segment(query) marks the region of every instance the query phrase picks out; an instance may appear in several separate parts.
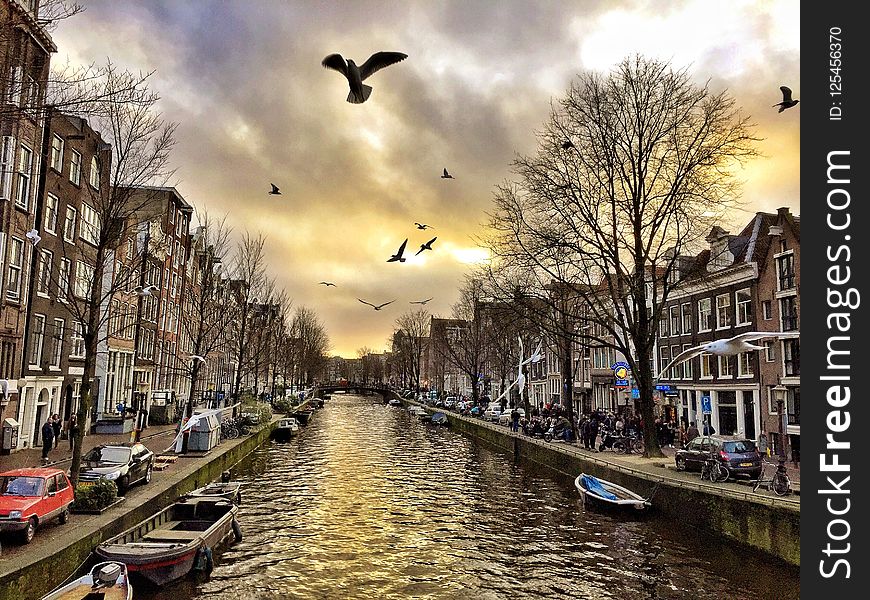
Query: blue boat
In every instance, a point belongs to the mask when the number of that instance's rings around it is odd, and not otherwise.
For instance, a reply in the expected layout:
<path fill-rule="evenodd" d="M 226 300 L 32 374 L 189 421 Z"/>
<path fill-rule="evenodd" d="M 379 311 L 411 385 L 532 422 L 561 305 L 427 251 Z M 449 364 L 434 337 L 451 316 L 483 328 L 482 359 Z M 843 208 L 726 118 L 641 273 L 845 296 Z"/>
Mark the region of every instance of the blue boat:
<path fill-rule="evenodd" d="M 631 508 L 642 511 L 651 507 L 649 500 L 632 491 L 611 482 L 582 473 L 575 480 L 575 485 L 584 501 L 591 501 L 603 506 L 607 506 L 615 508 Z"/>

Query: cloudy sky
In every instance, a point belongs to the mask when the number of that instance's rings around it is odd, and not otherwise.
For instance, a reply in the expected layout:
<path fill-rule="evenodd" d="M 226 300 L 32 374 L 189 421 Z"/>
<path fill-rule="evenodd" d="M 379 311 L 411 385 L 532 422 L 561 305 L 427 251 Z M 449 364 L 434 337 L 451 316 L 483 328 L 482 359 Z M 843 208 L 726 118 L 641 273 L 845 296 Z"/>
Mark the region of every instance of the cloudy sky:
<path fill-rule="evenodd" d="M 561 96 L 579 72 L 606 71 L 630 53 L 639 53 L 688 68 L 700 85 L 709 80 L 713 92 L 727 89 L 756 124 L 763 156 L 744 169 L 744 209 L 733 213 L 732 230 L 738 230 L 754 211 L 786 206 L 799 215 L 799 106 L 779 115 L 771 105 L 781 100 L 778 86 L 789 85 L 800 99 L 798 0 L 760 1 L 469 1 L 450 2 L 221 0 L 83 0 L 87 11 L 64 22 L 53 34 L 59 49 L 53 61 L 81 63 L 112 61 L 133 70 L 157 71 L 151 87 L 160 93 L 163 116 L 179 124 L 174 160 L 179 191 L 193 206 L 228 216 L 235 230 L 265 233 L 271 273 L 298 304 L 314 308 L 329 331 L 333 353 L 352 357 L 362 345 L 382 351 L 398 316 L 412 307 L 407 302 L 432 297 L 431 312 L 447 316 L 468 264 L 482 257 L 471 236 L 480 233 L 495 185 L 511 177 L 510 162 L 516 154 L 533 152 L 536 132 L 547 119 L 551 99 Z M 361 106 L 346 103 L 348 85 L 342 76 L 319 66 L 325 55 L 336 52 L 359 63 L 377 50 L 402 51 L 410 57 L 371 76 L 372 97 Z M 410 253 L 436 234 L 433 249 L 402 264 L 384 262 L 407 236 Z M 397 300 L 379 313 L 357 302 L 358 297 L 376 303 Z M 414 227 L 415 220 L 435 226 L 431 235 Z M 283 196 L 267 196 L 270 181 L 282 188 Z M 451 181 L 438 177 L 445 166 L 456 177 Z M 322 279 L 335 281 L 337 288 L 317 285 Z"/>

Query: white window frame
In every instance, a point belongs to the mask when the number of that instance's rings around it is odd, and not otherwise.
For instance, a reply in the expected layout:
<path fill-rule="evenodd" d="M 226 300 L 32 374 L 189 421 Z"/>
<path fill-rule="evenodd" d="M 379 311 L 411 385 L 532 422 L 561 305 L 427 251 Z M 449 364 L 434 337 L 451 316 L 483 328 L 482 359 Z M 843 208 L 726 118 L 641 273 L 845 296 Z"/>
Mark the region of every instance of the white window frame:
<path fill-rule="evenodd" d="M 724 355 L 717 355 L 717 366 L 718 368 L 717 373 L 719 379 L 730 379 L 734 377 L 733 369 L 731 365 L 730 356 Z M 723 365 L 727 367 L 727 369 L 723 368 Z"/>
<path fill-rule="evenodd" d="M 70 358 L 85 358 L 85 349 L 82 323 L 77 320 L 73 322 L 73 326 L 71 336 Z"/>
<path fill-rule="evenodd" d="M 680 334 L 682 321 L 681 323 L 680 311 L 679 306 L 673 305 L 669 307 L 668 315 L 670 323 L 670 327 L 672 335 L 676 336 Z"/>
<path fill-rule="evenodd" d="M 752 378 L 755 374 L 753 369 L 752 356 L 752 351 L 740 353 L 736 355 L 737 371 L 737 378 Z"/>
<path fill-rule="evenodd" d="M 39 314 L 33 314 L 33 320 L 31 324 L 30 339 L 30 344 L 27 349 L 28 355 L 28 363 L 31 368 L 40 368 L 42 360 L 46 319 L 45 315 Z"/>
<path fill-rule="evenodd" d="M 713 321 L 714 323 L 713 314 L 713 303 L 711 298 L 707 297 L 699 300 L 697 304 L 698 306 L 698 333 L 712 331 Z M 702 306 L 705 302 L 708 306 L 708 310 L 704 311 Z M 708 326 L 705 329 L 705 320 Z"/>
<path fill-rule="evenodd" d="M 96 190 L 100 190 L 100 174 L 99 163 L 96 156 L 92 156 L 89 175 L 89 184 Z"/>
<path fill-rule="evenodd" d="M 725 294 L 720 294 L 715 297 L 715 321 L 717 330 L 728 329 L 731 325 L 732 321 L 730 309 L 731 307 L 731 294 L 727 293 Z M 723 319 L 719 317 L 725 317 Z"/>
<path fill-rule="evenodd" d="M 24 251 L 25 245 L 24 240 L 11 236 L 9 239 L 9 259 L 7 263 L 7 276 L 6 294 L 8 299 L 13 300 L 20 300 L 20 294 L 23 281 L 24 271 Z M 13 271 L 17 273 L 15 285 L 12 285 L 12 275 Z M 15 256 L 17 252 L 17 261 Z"/>
<path fill-rule="evenodd" d="M 0 199 L 11 199 L 12 187 L 12 182 L 14 178 L 15 162 L 16 141 L 14 136 L 3 136 L 0 142 Z"/>
<path fill-rule="evenodd" d="M 693 371 L 693 366 L 694 358 L 683 362 L 683 378 L 687 380 L 692 380 L 694 376 Z M 683 344 L 682 351 L 685 351 L 691 348 L 691 344 Z"/>
<path fill-rule="evenodd" d="M 73 292 L 76 297 L 84 299 L 89 298 L 94 276 L 94 267 L 81 261 L 76 261 L 76 267 L 75 280 L 73 284 L 74 288 Z"/>
<path fill-rule="evenodd" d="M 741 326 L 751 324 L 752 318 L 752 305 L 751 292 L 750 288 L 743 288 L 735 292 L 736 314 L 736 326 Z M 741 294 L 745 294 L 745 299 L 741 300 L 740 297 Z"/>
<path fill-rule="evenodd" d="M 713 354 L 704 352 L 700 356 L 700 379 L 705 380 L 709 380 L 713 379 L 712 368 L 712 360 Z"/>
<path fill-rule="evenodd" d="M 81 207 L 79 230 L 79 237 L 92 245 L 96 246 L 99 241 L 99 234 L 100 230 L 99 217 L 95 209 L 84 202 Z"/>
<path fill-rule="evenodd" d="M 51 281 L 51 275 L 53 259 L 53 253 L 46 249 L 41 249 L 39 253 L 37 269 L 37 276 L 36 287 L 37 295 L 48 298 Z"/>
<path fill-rule="evenodd" d="M 67 302 L 68 300 L 70 290 L 71 260 L 66 258 L 61 258 L 59 263 L 58 288 L 57 299 L 62 302 Z"/>
<path fill-rule="evenodd" d="M 772 320 L 773 317 L 772 312 L 772 300 L 765 300 L 761 302 L 762 308 L 762 316 L 763 320 Z"/>
<path fill-rule="evenodd" d="M 776 359 L 775 354 L 775 347 L 776 342 L 773 340 L 767 340 L 762 343 L 765 347 L 765 361 L 769 363 L 771 362 L 775 362 Z"/>
<path fill-rule="evenodd" d="M 54 332 L 52 337 L 51 358 L 50 368 L 51 367 L 59 369 L 61 365 L 63 350 L 63 341 L 66 333 L 65 324 L 65 320 L 60 318 L 54 318 Z"/>
<path fill-rule="evenodd" d="M 73 207 L 68 205 L 66 211 L 65 216 L 63 238 L 66 242 L 75 243 L 78 217 L 78 211 Z M 70 224 L 71 226 L 71 233 L 70 230 Z"/>
<path fill-rule="evenodd" d="M 16 181 L 17 185 L 15 197 L 15 205 L 25 210 L 29 210 L 29 205 L 33 163 L 33 150 L 24 144 L 21 144 L 16 174 Z"/>
<path fill-rule="evenodd" d="M 64 139 L 60 136 L 53 133 L 50 152 L 50 167 L 59 173 L 62 173 L 64 152 Z"/>
<path fill-rule="evenodd" d="M 681 363 L 676 365 L 671 368 L 671 379 L 684 379 L 684 369 L 685 361 Z M 671 349 L 671 357 L 673 358 L 679 355 L 682 350 L 680 345 L 672 345 L 670 351 Z"/>
<path fill-rule="evenodd" d="M 51 193 L 47 193 L 45 205 L 44 227 L 44 231 L 52 235 L 56 235 L 58 216 L 59 198 Z"/>
<path fill-rule="evenodd" d="M 75 150 L 71 150 L 69 181 L 75 185 L 80 187 L 81 181 L 82 156 L 81 153 Z"/>
<path fill-rule="evenodd" d="M 692 333 L 692 324 L 691 303 L 682 303 L 680 309 L 681 318 L 682 326 L 682 332 L 685 336 Z"/>

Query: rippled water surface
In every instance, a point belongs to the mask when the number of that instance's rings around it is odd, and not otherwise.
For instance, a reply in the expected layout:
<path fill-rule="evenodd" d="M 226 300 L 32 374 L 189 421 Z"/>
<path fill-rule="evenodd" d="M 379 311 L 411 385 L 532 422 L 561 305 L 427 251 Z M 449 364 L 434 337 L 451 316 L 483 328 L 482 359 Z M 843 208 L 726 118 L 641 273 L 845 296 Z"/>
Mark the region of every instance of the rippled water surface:
<path fill-rule="evenodd" d="M 334 395 L 295 440 L 266 444 L 233 470 L 234 478 L 243 482 L 243 502 L 239 516 L 245 539 L 218 555 L 210 578 L 187 578 L 160 590 L 137 588 L 136 600 L 318 598 L 446 598 L 721 599 L 798 598 L 798 570 L 775 563 L 763 555 L 701 535 L 654 513 L 640 520 L 584 510 L 571 480 L 530 463 L 514 464 L 510 455 L 484 447 L 458 434 L 419 423 L 404 410 L 382 405 L 377 398 Z"/>

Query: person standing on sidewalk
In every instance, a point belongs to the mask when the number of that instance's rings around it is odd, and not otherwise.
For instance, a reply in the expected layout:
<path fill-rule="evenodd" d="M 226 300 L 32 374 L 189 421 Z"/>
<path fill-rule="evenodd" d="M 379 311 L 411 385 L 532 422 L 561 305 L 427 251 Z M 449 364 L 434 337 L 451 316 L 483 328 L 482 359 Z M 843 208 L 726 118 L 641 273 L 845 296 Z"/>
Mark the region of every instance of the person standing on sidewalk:
<path fill-rule="evenodd" d="M 520 414 L 516 407 L 514 407 L 511 412 L 511 422 L 512 420 L 511 430 L 514 432 L 518 432 L 519 424 Z"/>
<path fill-rule="evenodd" d="M 43 440 L 42 451 L 42 460 L 43 464 L 47 463 L 49 451 L 54 447 L 54 433 L 53 420 L 50 416 L 42 427 L 41 432 Z"/>
<path fill-rule="evenodd" d="M 74 447 L 74 442 L 75 438 L 78 434 L 79 430 L 79 426 L 77 420 L 77 416 L 74 412 L 69 418 L 67 427 L 68 431 L 69 442 L 70 452 L 72 452 Z"/>
<path fill-rule="evenodd" d="M 55 413 L 52 417 L 51 420 L 54 437 L 54 448 L 56 449 L 58 445 L 62 428 L 61 418 L 60 420 L 59 414 Z"/>

